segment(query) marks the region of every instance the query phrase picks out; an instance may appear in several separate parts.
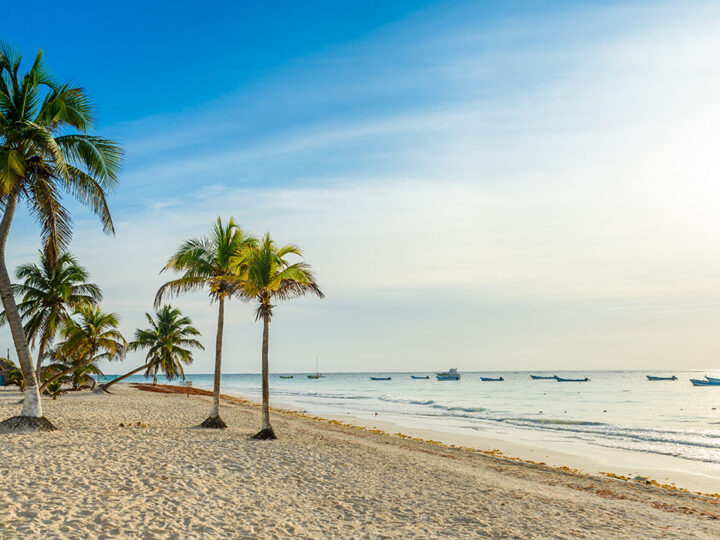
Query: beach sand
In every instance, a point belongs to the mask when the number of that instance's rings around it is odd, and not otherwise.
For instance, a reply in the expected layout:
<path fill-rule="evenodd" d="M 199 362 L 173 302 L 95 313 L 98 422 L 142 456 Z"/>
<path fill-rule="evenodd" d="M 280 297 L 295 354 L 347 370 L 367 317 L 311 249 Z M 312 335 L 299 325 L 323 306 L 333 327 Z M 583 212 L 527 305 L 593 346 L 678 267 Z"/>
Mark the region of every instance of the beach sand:
<path fill-rule="evenodd" d="M 221 414 L 230 427 L 224 431 L 193 429 L 209 411 L 209 397 L 142 392 L 119 384 L 113 396 L 74 392 L 44 403 L 46 415 L 60 428 L 56 433 L 0 434 L 0 538 L 467 538 L 720 538 L 720 505 L 717 500 L 640 483 L 585 475 L 303 417 L 297 414 L 274 412 L 273 421 L 279 441 L 248 441 L 260 424 L 258 407 L 239 401 L 223 401 Z M 18 392 L 0 388 L 0 419 L 19 413 Z"/>

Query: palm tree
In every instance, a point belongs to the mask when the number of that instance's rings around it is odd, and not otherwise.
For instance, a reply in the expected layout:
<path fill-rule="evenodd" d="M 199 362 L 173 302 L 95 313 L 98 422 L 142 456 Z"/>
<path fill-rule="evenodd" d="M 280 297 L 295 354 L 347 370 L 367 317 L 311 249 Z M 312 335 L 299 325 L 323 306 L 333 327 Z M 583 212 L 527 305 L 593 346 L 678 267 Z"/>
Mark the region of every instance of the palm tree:
<path fill-rule="evenodd" d="M 85 305 L 94 305 L 102 300 L 102 294 L 96 284 L 87 282 L 89 276 L 87 270 L 79 265 L 74 257 L 68 253 L 61 255 L 53 265 L 41 251 L 40 258 L 40 265 L 30 264 L 21 265 L 16 271 L 16 278 L 24 282 L 12 285 L 21 319 L 25 321 L 24 332 L 31 345 L 39 344 L 35 371 L 39 374 L 47 346 L 51 345 L 61 325 L 70 319 L 71 312 Z M 7 321 L 4 311 L 0 315 L 0 327 Z"/>
<path fill-rule="evenodd" d="M 193 326 L 190 318 L 182 315 L 179 309 L 166 305 L 157 311 L 155 320 L 148 312 L 146 315 L 150 328 L 136 330 L 135 339 L 129 346 L 130 350 L 148 349 L 145 364 L 107 383 L 100 385 L 100 389 L 107 392 L 109 387 L 144 369 L 146 378 L 151 376 L 156 377 L 159 371 L 164 373 L 168 380 L 172 381 L 177 377 L 185 378 L 183 364 L 188 365 L 193 361 L 192 348 L 205 349 L 195 337 L 200 335 L 200 331 Z"/>
<path fill-rule="evenodd" d="M 103 376 L 102 370 L 97 365 L 92 364 L 88 365 L 84 365 L 77 368 L 69 375 L 73 391 L 78 391 L 87 388 L 91 390 L 94 390 L 96 386 L 96 381 L 93 375 L 99 376 Z"/>
<path fill-rule="evenodd" d="M 68 244 L 72 232 L 70 213 L 62 204 L 62 192 L 69 193 L 99 216 L 106 234 L 114 230 L 105 195 L 115 186 L 122 158 L 122 149 L 112 141 L 89 133 L 95 121 L 93 106 L 82 88 L 56 81 L 45 68 L 41 50 L 27 71 L 21 72 L 22 56 L 7 45 L 0 43 L 0 207 L 2 211 L 0 222 L 0 294 L 26 385 L 21 415 L 0 423 L 1 430 L 42 429 L 51 430 L 55 427 L 43 417 L 38 384 L 22 322 L 15 301 L 5 259 L 5 249 L 12 222 L 18 202 L 24 201 L 40 225 L 44 244 L 44 252 L 52 266 Z"/>
<path fill-rule="evenodd" d="M 270 423 L 269 410 L 268 354 L 269 324 L 273 314 L 274 301 L 290 299 L 312 293 L 323 299 L 323 294 L 316 282 L 310 266 L 303 262 L 291 263 L 284 258 L 290 254 L 302 257 L 301 249 L 293 245 L 279 247 L 274 243 L 269 234 L 266 234 L 260 245 L 245 251 L 234 258 L 235 265 L 244 268 L 244 279 L 240 284 L 239 293 L 248 299 L 255 299 L 258 303 L 256 311 L 256 320 L 263 320 L 262 363 L 262 429 L 251 438 L 263 440 L 277 438 Z"/>
<path fill-rule="evenodd" d="M 176 295 L 186 292 L 200 290 L 207 287 L 212 301 L 218 301 L 218 316 L 216 340 L 213 397 L 213 401 L 210 415 L 200 426 L 208 428 L 227 428 L 225 422 L 220 418 L 219 409 L 221 372 L 222 343 L 224 323 L 224 305 L 226 300 L 237 291 L 241 277 L 238 270 L 239 266 L 232 264 L 233 257 L 256 244 L 256 239 L 246 234 L 232 219 L 224 226 L 219 216 L 210 237 L 193 238 L 184 242 L 162 270 L 173 270 L 183 275 L 179 278 L 168 282 L 159 289 L 155 301 L 156 307 L 160 305 L 165 294 Z"/>
<path fill-rule="evenodd" d="M 84 366 L 95 365 L 101 361 L 106 360 L 114 361 L 124 358 L 128 345 L 125 339 L 118 329 L 119 319 L 116 314 L 103 312 L 99 306 L 85 306 L 76 311 L 77 320 L 71 319 L 66 323 L 61 332 L 64 341 L 59 343 L 53 356 L 58 360 L 64 361 L 67 367 L 59 370 L 51 377 L 44 382 L 40 388 L 41 393 L 51 384 L 60 378 Z"/>

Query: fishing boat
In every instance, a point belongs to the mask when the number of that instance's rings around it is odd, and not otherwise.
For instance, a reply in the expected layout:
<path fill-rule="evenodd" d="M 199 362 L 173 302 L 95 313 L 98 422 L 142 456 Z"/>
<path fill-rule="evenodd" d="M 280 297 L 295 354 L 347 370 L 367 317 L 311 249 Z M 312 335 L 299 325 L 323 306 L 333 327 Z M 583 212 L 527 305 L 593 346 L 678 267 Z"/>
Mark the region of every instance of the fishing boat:
<path fill-rule="evenodd" d="M 391 377 L 372 377 L 371 375 L 370 380 L 375 381 L 387 381 L 392 380 Z"/>
<path fill-rule="evenodd" d="M 534 375 L 530 375 L 530 378 L 534 380 L 555 380 L 557 376 L 556 375 L 550 376 L 544 376 Z"/>
<path fill-rule="evenodd" d="M 315 374 L 311 374 L 307 375 L 308 380 L 309 379 L 319 379 L 324 377 L 325 376 L 321 374 L 318 369 L 318 359 L 316 356 L 316 370 Z"/>
<path fill-rule="evenodd" d="M 293 375 L 280 375 L 279 377 L 282 379 L 293 379 Z"/>
<path fill-rule="evenodd" d="M 677 376 L 666 377 L 656 376 L 646 375 L 647 379 L 650 381 L 672 381 L 677 380 Z"/>
<path fill-rule="evenodd" d="M 436 373 L 437 380 L 442 381 L 447 381 L 449 380 L 456 381 L 460 380 L 461 375 L 456 368 L 452 368 L 446 372 Z"/>
<path fill-rule="evenodd" d="M 710 377 L 706 375 L 705 374 L 705 379 L 708 381 L 718 383 L 720 383 L 720 378 Z"/>
<path fill-rule="evenodd" d="M 422 380 L 429 379 L 429 376 L 419 376 L 411 375 L 411 379 Z"/>
<path fill-rule="evenodd" d="M 480 377 L 481 379 L 481 381 L 490 382 L 497 382 L 504 381 L 504 378 L 502 377 L 496 378 L 484 377 Z"/>
<path fill-rule="evenodd" d="M 720 381 L 716 380 L 717 381 L 706 380 L 694 379 L 690 379 L 690 381 L 693 385 L 694 386 L 720 386 Z"/>
<path fill-rule="evenodd" d="M 590 381 L 590 379 L 586 377 L 582 379 L 563 378 L 555 376 L 555 380 L 558 382 L 586 382 Z"/>

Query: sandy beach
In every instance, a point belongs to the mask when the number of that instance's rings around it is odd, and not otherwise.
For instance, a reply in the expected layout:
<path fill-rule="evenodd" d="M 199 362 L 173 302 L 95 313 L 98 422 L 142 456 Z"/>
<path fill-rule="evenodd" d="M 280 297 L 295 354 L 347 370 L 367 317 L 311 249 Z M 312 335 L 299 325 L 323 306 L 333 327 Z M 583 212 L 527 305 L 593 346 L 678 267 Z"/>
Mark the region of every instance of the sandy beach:
<path fill-rule="evenodd" d="M 223 431 L 193 429 L 205 417 L 209 407 L 209 397 L 148 393 L 119 384 L 113 396 L 71 392 L 56 401 L 45 400 L 46 415 L 61 429 L 54 433 L 0 434 L 0 538 L 287 538 L 472 538 L 476 537 L 555 538 L 716 538 L 720 536 L 720 503 L 715 499 L 637 482 L 585 475 L 303 417 L 296 414 L 275 412 L 273 418 L 279 441 L 247 441 L 259 426 L 259 408 L 240 401 L 223 400 L 221 414 L 230 427 Z M 0 392 L 0 416 L 7 417 L 19 413 L 19 392 L 2 388 Z"/>

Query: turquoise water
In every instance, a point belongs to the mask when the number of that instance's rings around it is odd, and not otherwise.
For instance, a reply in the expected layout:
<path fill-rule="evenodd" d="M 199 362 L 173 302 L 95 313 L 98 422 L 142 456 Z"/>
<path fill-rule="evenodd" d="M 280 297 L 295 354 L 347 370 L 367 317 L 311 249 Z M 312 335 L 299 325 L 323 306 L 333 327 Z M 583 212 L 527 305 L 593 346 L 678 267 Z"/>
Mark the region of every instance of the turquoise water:
<path fill-rule="evenodd" d="M 303 374 L 294 374 L 294 379 L 281 379 L 278 374 L 271 375 L 271 402 L 300 409 L 316 415 L 350 415 L 367 418 L 391 416 L 405 425 L 521 441 L 549 437 L 555 440 L 571 440 L 602 447 L 664 455 L 699 462 L 720 464 L 720 387 L 693 387 L 688 378 L 702 378 L 703 372 L 649 372 L 601 371 L 597 372 L 557 372 L 560 377 L 591 378 L 587 383 L 560 383 L 553 380 L 531 380 L 528 372 L 464 372 L 461 381 L 436 381 L 433 373 L 411 373 L 431 376 L 429 380 L 412 380 L 409 373 L 352 373 L 326 374 L 324 378 L 312 381 Z M 260 400 L 260 375 L 223 375 L 222 392 Z M 212 375 L 188 375 L 195 387 L 212 389 Z M 676 374 L 678 381 L 649 382 L 645 374 L 667 376 Z M 480 376 L 503 377 L 504 382 L 482 382 Z M 392 376 L 391 381 L 370 381 L 370 375 Z M 129 381 L 144 381 L 143 377 L 131 377 Z M 549 376 L 555 373 L 532 372 Z"/>

